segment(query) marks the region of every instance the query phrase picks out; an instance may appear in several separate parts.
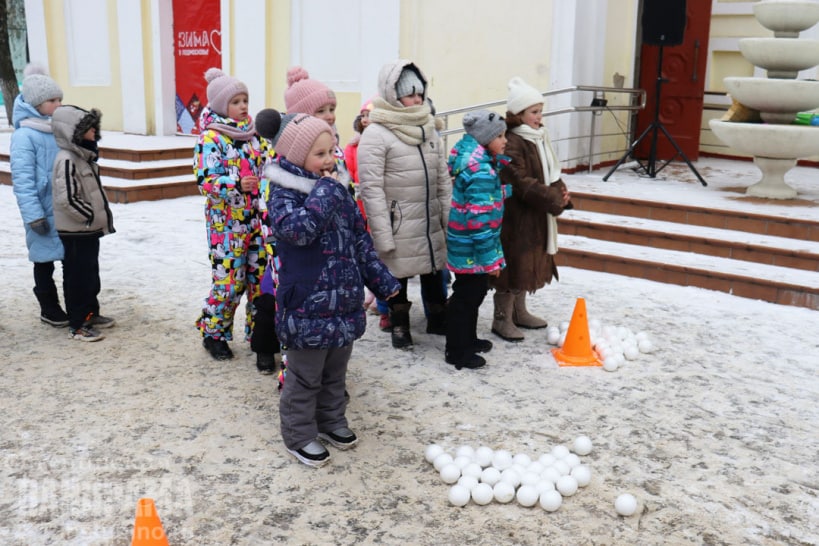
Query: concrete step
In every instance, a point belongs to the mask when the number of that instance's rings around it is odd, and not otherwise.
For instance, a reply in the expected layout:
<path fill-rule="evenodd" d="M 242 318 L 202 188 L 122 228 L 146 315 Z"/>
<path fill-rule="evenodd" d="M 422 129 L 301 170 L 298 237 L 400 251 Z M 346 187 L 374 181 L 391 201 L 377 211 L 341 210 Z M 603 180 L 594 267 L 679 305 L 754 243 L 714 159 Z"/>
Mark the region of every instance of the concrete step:
<path fill-rule="evenodd" d="M 757 263 L 819 272 L 819 242 L 740 231 L 686 224 L 682 226 L 678 223 L 586 211 L 575 209 L 566 212 L 558 218 L 560 234 L 646 246 L 662 249 L 689 252 L 718 257 L 749 261 Z"/>
<path fill-rule="evenodd" d="M 559 267 L 566 266 L 640 278 L 654 281 L 715 290 L 742 297 L 757 299 L 774 303 L 819 309 L 819 272 L 772 265 L 761 264 L 747 261 L 651 247 L 571 235 L 560 235 L 558 239 L 560 248 L 556 258 Z"/>

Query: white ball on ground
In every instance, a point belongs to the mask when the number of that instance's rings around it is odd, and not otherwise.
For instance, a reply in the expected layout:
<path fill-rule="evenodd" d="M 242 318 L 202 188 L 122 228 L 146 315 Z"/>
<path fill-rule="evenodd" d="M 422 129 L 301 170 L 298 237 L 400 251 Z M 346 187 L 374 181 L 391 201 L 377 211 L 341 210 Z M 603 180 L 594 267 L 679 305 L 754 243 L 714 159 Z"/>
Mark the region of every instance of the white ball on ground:
<path fill-rule="evenodd" d="M 505 450 L 498 450 L 494 452 L 492 461 L 492 465 L 499 470 L 502 471 L 512 466 L 513 460 L 511 453 Z"/>
<path fill-rule="evenodd" d="M 535 487 L 540 495 L 547 491 L 555 490 L 555 486 L 554 483 L 548 480 L 540 480 L 535 486 Z"/>
<path fill-rule="evenodd" d="M 512 501 L 515 497 L 515 487 L 509 483 L 504 481 L 498 481 L 493 488 L 494 499 L 500 503 L 507 503 Z"/>
<path fill-rule="evenodd" d="M 544 470 L 541 474 L 541 478 L 551 481 L 552 483 L 556 483 L 559 478 L 563 475 L 557 469 L 551 466 Z"/>
<path fill-rule="evenodd" d="M 573 453 L 571 453 L 562 460 L 569 465 L 570 469 L 571 469 L 581 464 L 581 460 L 580 460 L 579 456 Z"/>
<path fill-rule="evenodd" d="M 481 476 L 483 470 L 479 464 L 475 463 L 470 463 L 461 470 L 462 475 L 467 476 L 471 476 L 479 480 Z"/>
<path fill-rule="evenodd" d="M 563 333 L 567 331 L 570 323 L 567 321 L 563 321 L 559 323 L 559 329 L 561 333 Z"/>
<path fill-rule="evenodd" d="M 619 367 L 619 359 L 615 356 L 610 356 L 604 359 L 603 364 L 603 368 L 605 371 L 612 372 L 616 371 Z"/>
<path fill-rule="evenodd" d="M 564 331 L 560 336 L 560 337 L 557 344 L 559 347 L 563 347 L 565 344 L 566 337 L 566 333 Z"/>
<path fill-rule="evenodd" d="M 453 457 L 447 453 L 442 453 L 436 457 L 433 461 L 433 465 L 436 471 L 440 472 L 443 467 L 453 462 Z"/>
<path fill-rule="evenodd" d="M 521 475 L 515 470 L 511 468 L 504 470 L 501 474 L 501 481 L 508 483 L 514 487 L 512 488 L 517 488 L 521 483 Z"/>
<path fill-rule="evenodd" d="M 578 484 L 576 480 L 572 476 L 568 475 L 567 476 L 563 476 L 557 481 L 556 485 L 556 489 L 565 497 L 571 496 L 576 493 L 578 488 Z"/>
<path fill-rule="evenodd" d="M 440 454 L 444 453 L 444 449 L 440 445 L 436 444 L 429 444 L 425 449 L 425 458 L 427 462 L 432 463 Z"/>
<path fill-rule="evenodd" d="M 624 355 L 626 359 L 630 360 L 634 360 L 638 358 L 640 353 L 639 348 L 634 345 L 628 345 L 624 347 Z"/>
<path fill-rule="evenodd" d="M 531 458 L 527 454 L 523 453 L 519 453 L 514 455 L 513 460 L 513 465 L 519 465 L 524 467 L 528 467 L 531 463 Z"/>
<path fill-rule="evenodd" d="M 545 468 L 543 464 L 538 461 L 533 461 L 527 468 L 527 472 L 532 472 L 538 474 L 538 475 L 542 473 Z"/>
<path fill-rule="evenodd" d="M 482 467 L 487 467 L 491 465 L 494 454 L 494 450 L 493 450 L 487 446 L 480 446 L 475 452 L 475 461 Z"/>
<path fill-rule="evenodd" d="M 618 514 L 624 516 L 631 516 L 636 512 L 637 506 L 637 502 L 634 496 L 625 492 L 617 497 L 614 504 Z"/>
<path fill-rule="evenodd" d="M 574 453 L 580 456 L 585 456 L 591 453 L 593 446 L 592 442 L 588 436 L 581 435 L 574 440 L 572 449 Z"/>
<path fill-rule="evenodd" d="M 554 463 L 555 464 L 551 467 L 558 471 L 561 476 L 569 475 L 571 469 L 567 463 L 563 460 L 559 460 Z"/>
<path fill-rule="evenodd" d="M 541 480 L 540 474 L 528 471 L 521 475 L 521 485 L 534 485 Z"/>
<path fill-rule="evenodd" d="M 454 463 L 451 463 L 446 465 L 441 469 L 440 474 L 441 479 L 447 484 L 452 484 L 456 483 L 461 476 L 461 469 L 457 467 Z"/>
<path fill-rule="evenodd" d="M 521 506 L 528 507 L 534 506 L 538 501 L 539 495 L 537 489 L 532 485 L 521 485 L 518 489 L 516 495 L 516 499 Z"/>
<path fill-rule="evenodd" d="M 638 341 L 638 349 L 643 353 L 647 354 L 653 352 L 654 346 L 652 342 L 647 339 Z"/>
<path fill-rule="evenodd" d="M 544 467 L 544 469 L 550 467 L 557 459 L 550 453 L 544 454 L 540 456 L 538 460 Z"/>
<path fill-rule="evenodd" d="M 553 330 L 547 330 L 546 336 L 547 340 L 547 344 L 548 343 L 552 345 L 556 345 L 559 342 L 561 335 L 560 331 L 556 328 Z"/>
<path fill-rule="evenodd" d="M 643 331 L 639 331 L 635 336 L 635 338 L 638 342 L 644 340 L 649 339 L 647 332 Z"/>
<path fill-rule="evenodd" d="M 582 464 L 572 469 L 570 476 L 575 479 L 579 487 L 583 487 L 587 486 L 590 482 L 591 476 L 591 472 L 589 467 Z"/>
<path fill-rule="evenodd" d="M 460 507 L 465 506 L 469 501 L 471 497 L 471 493 L 469 489 L 460 485 L 454 485 L 450 488 L 448 496 L 449 501 L 452 505 Z"/>
<path fill-rule="evenodd" d="M 492 487 L 485 483 L 479 483 L 471 492 L 472 499 L 476 504 L 481 505 L 485 505 L 490 503 L 494 497 L 494 492 Z"/>
<path fill-rule="evenodd" d="M 458 456 L 454 458 L 454 459 L 452 464 L 456 465 L 459 469 L 463 469 L 469 464 L 473 462 L 469 457 L 462 456 Z"/>
<path fill-rule="evenodd" d="M 479 483 L 478 479 L 473 476 L 462 476 L 457 481 L 458 485 L 462 485 L 471 491 Z"/>
<path fill-rule="evenodd" d="M 562 496 L 557 490 L 553 490 L 549 491 L 544 491 L 540 496 L 540 507 L 549 512 L 553 512 L 559 509 L 563 500 Z"/>
<path fill-rule="evenodd" d="M 461 456 L 469 458 L 470 460 L 474 459 L 475 453 L 474 448 L 468 445 L 464 445 L 457 448 L 455 455 L 457 457 L 461 457 Z"/>
<path fill-rule="evenodd" d="M 562 459 L 571 452 L 569 450 L 565 445 L 557 445 L 552 448 L 551 453 L 556 459 Z"/>
<path fill-rule="evenodd" d="M 486 467 L 482 472 L 480 480 L 482 483 L 486 483 L 491 486 L 493 486 L 500 481 L 501 476 L 501 472 L 497 469 L 493 467 Z"/>

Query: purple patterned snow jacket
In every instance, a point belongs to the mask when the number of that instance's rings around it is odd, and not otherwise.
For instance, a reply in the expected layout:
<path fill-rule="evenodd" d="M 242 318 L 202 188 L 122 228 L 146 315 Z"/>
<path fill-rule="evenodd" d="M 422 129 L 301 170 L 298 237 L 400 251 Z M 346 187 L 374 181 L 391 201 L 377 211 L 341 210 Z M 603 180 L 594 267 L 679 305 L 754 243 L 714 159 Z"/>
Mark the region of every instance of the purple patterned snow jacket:
<path fill-rule="evenodd" d="M 282 159 L 265 168 L 265 176 L 270 184 L 267 219 L 272 231 L 281 265 L 278 271 L 276 331 L 283 346 L 294 349 L 321 349 L 347 346 L 363 335 L 366 325 L 364 305 L 364 284 L 379 298 L 385 299 L 400 288 L 399 283 L 379 259 L 358 207 L 346 188 L 330 177 L 320 178 Z"/>

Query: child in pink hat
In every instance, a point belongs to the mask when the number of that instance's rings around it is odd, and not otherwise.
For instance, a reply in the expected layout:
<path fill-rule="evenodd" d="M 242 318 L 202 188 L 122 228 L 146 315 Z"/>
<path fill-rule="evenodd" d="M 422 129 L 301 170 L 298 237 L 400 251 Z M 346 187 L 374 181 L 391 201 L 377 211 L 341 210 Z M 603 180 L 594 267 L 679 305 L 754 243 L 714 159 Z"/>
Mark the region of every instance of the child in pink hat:
<path fill-rule="evenodd" d="M 296 66 L 289 69 L 287 73 L 288 86 L 284 95 L 287 114 L 303 113 L 316 117 L 326 122 L 331 128 L 335 140 L 334 153 L 336 160 L 336 169 L 339 175 L 339 179 L 352 194 L 354 191 L 353 180 L 348 171 L 345 154 L 338 144 L 338 135 L 336 127 L 336 116 L 335 112 L 337 104 L 336 95 L 328 86 L 317 80 L 311 79 L 307 70 L 300 66 Z"/>
<path fill-rule="evenodd" d="M 297 114 L 285 124 L 275 145 L 279 159 L 265 168 L 265 178 L 269 181 L 268 218 L 280 262 L 276 295 L 276 330 L 287 358 L 287 374 L 281 393 L 279 412 L 282 438 L 289 453 L 308 466 L 323 466 L 331 457 L 322 441 L 341 449 L 347 449 L 358 443 L 358 437 L 349 427 L 345 414 L 347 403 L 346 372 L 354 341 L 364 334 L 367 319 L 363 307 L 365 285 L 378 296 L 387 299 L 398 293 L 400 285 L 377 255 L 363 219 L 353 198 L 338 179 L 333 151 L 335 140 L 330 126 L 320 119 L 304 114 Z"/>

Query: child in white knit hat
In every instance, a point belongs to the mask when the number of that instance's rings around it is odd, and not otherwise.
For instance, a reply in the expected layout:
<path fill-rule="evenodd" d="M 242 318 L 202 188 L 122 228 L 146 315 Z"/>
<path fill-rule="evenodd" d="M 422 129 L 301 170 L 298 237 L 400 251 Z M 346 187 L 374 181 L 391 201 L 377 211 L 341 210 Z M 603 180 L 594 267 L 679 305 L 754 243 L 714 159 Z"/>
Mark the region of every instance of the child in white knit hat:
<path fill-rule="evenodd" d="M 526 306 L 526 297 L 558 277 L 554 256 L 557 251 L 557 217 L 566 209 L 571 208 L 570 194 L 561 177 L 560 163 L 542 121 L 544 101 L 543 94 L 517 76 L 509 80 L 506 121 L 508 129 L 506 153 L 511 159 L 509 166 L 500 172 L 502 181 L 513 186 L 512 196 L 506 200 L 501 235 L 503 251 L 507 266 L 498 277 L 491 279 L 490 284 L 495 288 L 492 332 L 508 341 L 521 341 L 524 337 L 519 328 L 538 329 L 547 327 L 546 321 L 529 313 Z"/>
<path fill-rule="evenodd" d="M 21 93 L 14 99 L 12 120 L 15 131 L 11 134 L 10 151 L 10 161 L 13 190 L 24 223 L 29 259 L 34 265 L 34 293 L 39 303 L 41 321 L 56 327 L 67 327 L 69 322 L 67 315 L 60 305 L 57 288 L 53 278 L 55 268 L 54 262 L 64 259 L 64 250 L 54 224 L 52 192 L 52 168 L 58 148 L 52 131 L 51 116 L 61 104 L 63 92 L 55 81 L 48 76 L 44 68 L 35 64 L 26 66 Z"/>
<path fill-rule="evenodd" d="M 268 141 L 258 136 L 253 119 L 248 113 L 248 88 L 244 83 L 216 68 L 206 71 L 208 105 L 202 112 L 199 122 L 201 131 L 194 152 L 194 170 L 201 194 L 207 198 L 205 208 L 212 280 L 212 286 L 197 323 L 203 338 L 203 345 L 215 360 L 233 359 L 233 354 L 228 344 L 232 337 L 234 315 L 243 294 L 247 293 L 245 337 L 251 339 L 255 316 L 254 299 L 258 296 L 267 261 L 261 180 L 261 171 L 270 152 Z"/>
<path fill-rule="evenodd" d="M 402 282 L 402 290 L 389 304 L 392 346 L 402 350 L 411 350 L 414 346 L 410 328 L 410 303 L 407 290 L 410 277 L 420 276 L 422 299 L 428 311 L 426 333 L 446 335 L 446 292 L 440 272 L 446 269 L 446 233 L 452 186 L 446 163 L 447 153 L 438 134 L 434 117 L 427 101 L 427 82 L 422 72 L 414 63 L 402 59 L 384 65 L 379 72 L 377 97 L 373 101 L 374 107 L 370 115 L 371 124 L 362 135 L 359 145 L 358 165 L 360 192 L 376 249 L 391 271 Z"/>
<path fill-rule="evenodd" d="M 287 374 L 281 394 L 279 411 L 282 438 L 288 451 L 307 466 L 322 466 L 331 456 L 319 439 L 342 450 L 357 444 L 358 438 L 349 427 L 345 414 L 348 398 L 346 390 L 346 372 L 354 341 L 365 332 L 366 318 L 363 306 L 365 285 L 378 296 L 388 300 L 401 286 L 377 256 L 363 218 L 352 196 L 339 182 L 334 167 L 335 139 L 330 126 L 320 119 L 299 113 L 285 124 L 275 145 L 279 160 L 265 168 L 265 177 L 269 180 L 268 219 L 280 261 L 276 294 L 276 329 L 287 358 Z"/>

